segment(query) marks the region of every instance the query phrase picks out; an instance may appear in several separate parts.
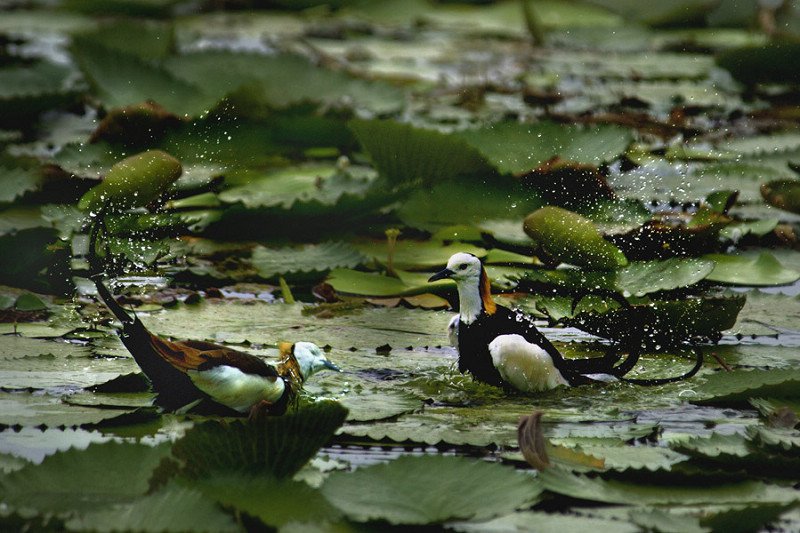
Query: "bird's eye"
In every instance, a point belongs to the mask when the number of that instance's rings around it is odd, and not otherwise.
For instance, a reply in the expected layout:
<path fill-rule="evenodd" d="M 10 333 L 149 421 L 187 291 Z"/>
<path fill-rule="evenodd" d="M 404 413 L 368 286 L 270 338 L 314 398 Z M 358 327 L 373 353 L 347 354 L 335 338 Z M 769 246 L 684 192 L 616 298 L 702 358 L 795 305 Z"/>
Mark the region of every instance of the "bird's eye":
<path fill-rule="evenodd" d="M 458 266 L 459 270 L 466 270 L 468 266 L 468 264 L 462 264 Z"/>

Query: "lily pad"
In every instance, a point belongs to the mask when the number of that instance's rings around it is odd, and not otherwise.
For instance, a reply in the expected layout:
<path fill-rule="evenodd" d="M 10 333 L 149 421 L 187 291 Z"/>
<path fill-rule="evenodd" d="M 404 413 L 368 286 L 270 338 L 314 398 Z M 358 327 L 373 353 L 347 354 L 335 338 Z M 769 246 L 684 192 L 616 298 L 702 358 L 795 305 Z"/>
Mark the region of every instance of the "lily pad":
<path fill-rule="evenodd" d="M 558 124 L 550 122 L 540 122 L 532 124 L 506 122 L 492 125 L 483 129 L 462 131 L 456 134 L 481 153 L 501 173 L 519 174 L 531 171 L 552 158 L 557 157 L 564 161 L 597 165 L 612 160 L 624 152 L 633 139 L 630 131 L 616 126 L 602 126 L 583 128 Z"/>
<path fill-rule="evenodd" d="M 384 520 L 392 524 L 432 524 L 454 519 L 468 519 L 483 520 L 507 513 L 535 502 L 541 490 L 535 480 L 506 467 L 459 457 L 423 456 L 419 457 L 402 457 L 387 464 L 365 467 L 351 473 L 334 472 L 328 477 L 321 489 L 326 498 L 354 521 Z"/>
<path fill-rule="evenodd" d="M 800 213 L 800 180 L 793 179 L 791 180 L 779 180 L 766 183 L 761 186 L 761 194 L 767 203 L 781 209 L 795 213 Z"/>
<path fill-rule="evenodd" d="M 624 481 L 593 478 L 579 474 L 573 474 L 559 468 L 550 468 L 540 474 L 544 489 L 568 497 L 597 502 L 631 505 L 663 505 L 672 504 L 689 505 L 759 503 L 786 503 L 796 500 L 796 494 L 790 489 L 755 481 L 749 481 L 701 487 L 665 486 L 629 483 Z"/>
<path fill-rule="evenodd" d="M 766 286 L 790 284 L 800 279 L 800 272 L 783 267 L 779 261 L 769 252 L 763 252 L 756 257 L 715 254 L 710 254 L 702 257 L 715 262 L 714 270 L 707 276 L 707 280 L 734 285 Z"/>
<path fill-rule="evenodd" d="M 346 418 L 347 410 L 336 402 L 325 401 L 312 404 L 280 417 L 273 417 L 254 423 L 209 421 L 194 427 L 172 446 L 172 455 L 179 463 L 179 472 L 192 479 L 205 478 L 220 472 L 253 474 L 260 473 L 282 478 L 293 475 L 302 467 L 333 434 Z"/>
<path fill-rule="evenodd" d="M 800 370 L 794 368 L 788 369 L 753 370 L 735 370 L 731 372 L 717 373 L 708 377 L 706 383 L 700 386 L 697 391 L 700 398 L 696 403 L 716 405 L 734 405 L 747 403 L 748 399 L 765 397 L 778 398 L 797 398 L 800 387 Z"/>
<path fill-rule="evenodd" d="M 426 293 L 447 286 L 453 285 L 452 281 L 447 280 L 431 283 L 426 283 L 429 275 L 413 276 L 408 273 L 397 273 L 402 277 L 393 277 L 376 273 L 370 273 L 345 269 L 336 269 L 330 272 L 327 282 L 336 290 L 343 293 L 374 297 L 406 296 Z"/>
<path fill-rule="evenodd" d="M 303 274 L 315 273 L 319 275 L 334 268 L 352 268 L 364 262 L 365 258 L 357 249 L 348 244 L 340 242 L 328 242 L 318 245 L 306 245 L 300 248 L 291 248 L 271 249 L 261 246 L 254 248 L 252 256 L 252 262 L 261 277 L 271 279 L 278 275 Z"/>
<path fill-rule="evenodd" d="M 407 270 L 431 270 L 437 267 L 443 267 L 447 262 L 450 256 L 457 252 L 470 253 L 480 258 L 485 257 L 487 250 L 473 245 L 457 242 L 446 244 L 434 241 L 422 241 L 398 240 L 393 250 L 393 264 L 395 268 Z M 355 245 L 362 253 L 383 265 L 388 265 L 388 245 L 384 242 L 359 243 Z"/>
<path fill-rule="evenodd" d="M 46 457 L 40 465 L 30 465 L 0 478 L 0 490 L 5 501 L 17 508 L 28 508 L 59 513 L 71 513 L 79 510 L 92 511 L 100 506 L 127 502 L 147 492 L 151 472 L 168 452 L 169 447 L 165 445 L 153 446 L 139 444 L 108 442 L 101 444 L 92 444 L 84 450 L 72 449 Z"/>
<path fill-rule="evenodd" d="M 68 521 L 66 526 L 71 530 L 84 531 L 109 532 L 125 530 L 156 533 L 166 531 L 231 532 L 239 531 L 239 527 L 232 516 L 224 512 L 209 498 L 195 488 L 181 487 L 174 483 L 156 492 L 135 500 L 131 503 L 120 504 L 110 509 L 92 510 Z"/>
<path fill-rule="evenodd" d="M 308 521 L 317 523 L 327 521 L 336 521 L 342 514 L 326 500 L 319 490 L 305 483 L 288 479 L 277 479 L 267 476 L 255 477 L 251 475 L 236 475 L 226 474 L 192 482 L 193 486 L 200 490 L 206 497 L 217 501 L 221 504 L 258 518 L 263 523 L 273 527 L 279 527 L 291 521 Z"/>
<path fill-rule="evenodd" d="M 671 258 L 663 261 L 633 262 L 618 271 L 616 285 L 623 295 L 643 296 L 651 293 L 691 286 L 705 278 L 715 269 L 715 264 L 712 260 Z"/>
<path fill-rule="evenodd" d="M 476 149 L 467 144 L 463 139 L 436 131 L 418 128 L 392 121 L 371 121 L 355 120 L 349 126 L 379 172 L 392 184 L 433 184 L 465 175 L 485 175 L 491 173 L 491 168 Z"/>

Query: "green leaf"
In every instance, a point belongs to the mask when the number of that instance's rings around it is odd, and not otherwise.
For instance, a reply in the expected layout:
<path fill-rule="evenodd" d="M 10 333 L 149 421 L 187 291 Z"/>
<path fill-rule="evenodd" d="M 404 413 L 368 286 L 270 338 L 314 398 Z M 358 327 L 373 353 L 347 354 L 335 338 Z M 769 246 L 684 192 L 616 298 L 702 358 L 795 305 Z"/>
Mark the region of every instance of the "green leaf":
<path fill-rule="evenodd" d="M 459 137 L 388 120 L 378 121 L 354 120 L 348 124 L 364 150 L 368 154 L 379 173 L 393 185 L 423 183 L 429 185 L 461 176 L 485 175 L 491 173 L 491 168 L 478 151 Z"/>
<path fill-rule="evenodd" d="M 587 219 L 573 212 L 558 207 L 546 206 L 528 215 L 524 222 L 524 230 L 544 252 L 547 256 L 561 262 L 602 270 L 606 270 L 627 265 L 628 261 L 623 253 L 615 246 L 603 238 L 595 226 Z"/>
<path fill-rule="evenodd" d="M 150 150 L 126 158 L 112 166 L 102 183 L 87 192 L 81 199 L 77 207 L 83 211 L 98 210 L 104 206 L 117 210 L 125 210 L 146 205 L 152 202 L 165 192 L 167 188 L 179 178 L 182 172 L 182 167 L 179 161 L 162 150 Z"/>
<path fill-rule="evenodd" d="M 254 477 L 250 475 L 237 475 L 225 474 L 193 482 L 193 486 L 200 490 L 207 497 L 213 499 L 226 506 L 255 517 L 265 524 L 276 528 L 292 521 L 307 521 L 317 523 L 325 521 L 336 521 L 342 514 L 327 501 L 320 491 L 303 482 L 286 479 L 276 479 L 268 476 Z"/>
<path fill-rule="evenodd" d="M 624 522 L 620 520 L 560 513 L 549 513 L 534 511 L 526 511 L 514 513 L 484 522 L 459 522 L 448 524 L 448 527 L 460 532 L 469 533 L 504 533 L 528 531 L 534 528 L 537 533 L 562 533 L 567 532 L 590 531 L 594 533 L 636 533 L 641 530 L 633 524 Z M 691 533 L 685 531 L 675 533 Z"/>
<path fill-rule="evenodd" d="M 387 114 L 399 110 L 404 101 L 403 91 L 385 83 L 356 79 L 343 72 L 337 72 L 314 65 L 304 58 L 288 54 L 266 55 L 262 54 L 216 50 L 207 50 L 170 57 L 165 64 L 170 73 L 195 86 L 202 86 L 206 92 L 223 96 L 245 85 L 265 103 L 274 108 L 283 108 L 296 104 L 307 102 L 341 105 L 347 103 L 356 108 L 365 108 L 377 114 Z M 219 76 L 219 64 L 226 65 L 226 76 Z"/>
<path fill-rule="evenodd" d="M 344 421 L 348 411 L 335 401 L 320 401 L 278 417 L 271 417 L 255 423 L 209 421 L 195 426 L 173 445 L 172 456 L 179 461 L 182 474 L 193 479 L 205 478 L 220 472 L 255 474 L 266 474 L 281 478 L 293 475 L 325 444 Z"/>
<path fill-rule="evenodd" d="M 405 296 L 434 291 L 443 287 L 452 286 L 453 282 L 449 280 L 444 280 L 431 283 L 426 282 L 430 274 L 418 275 L 411 273 L 396 272 L 401 278 L 393 277 L 376 273 L 370 273 L 346 269 L 336 269 L 330 272 L 327 282 L 338 292 L 357 295 L 376 297 Z"/>
<path fill-rule="evenodd" d="M 780 398 L 797 398 L 800 390 L 800 369 L 770 369 L 768 370 L 735 370 L 731 372 L 719 372 L 708 377 L 705 383 L 699 386 L 696 390 L 700 399 L 696 403 L 716 405 L 733 405 L 746 403 L 749 398 L 769 397 Z"/>
<path fill-rule="evenodd" d="M 545 489 L 560 495 L 588 501 L 628 505 L 694 505 L 760 503 L 786 503 L 796 500 L 797 496 L 792 489 L 767 484 L 755 481 L 748 481 L 710 486 L 664 486 L 632 483 L 618 480 L 608 480 L 571 473 L 560 468 L 554 467 L 541 472 L 540 477 Z"/>
<path fill-rule="evenodd" d="M 42 181 L 42 176 L 37 170 L 20 167 L 7 168 L 0 163 L 0 182 L 3 186 L 0 190 L 0 203 L 10 203 L 30 192 L 38 190 Z"/>
<path fill-rule="evenodd" d="M 330 502 L 355 521 L 384 520 L 392 524 L 434 524 L 456 519 L 483 520 L 507 513 L 536 501 L 541 489 L 534 479 L 503 466 L 460 457 L 428 456 L 403 456 L 389 463 L 361 468 L 351 473 L 333 472 L 320 489 Z"/>
<path fill-rule="evenodd" d="M 147 62 L 137 56 L 106 47 L 86 38 L 76 38 L 73 43 L 73 56 L 99 98 L 107 108 L 122 107 L 152 100 L 169 110 L 181 116 L 200 116 L 210 110 L 223 94 L 207 94 L 207 87 L 202 90 L 197 86 L 177 78 L 171 72 Z"/>
<path fill-rule="evenodd" d="M 756 257 L 716 254 L 704 255 L 703 259 L 711 260 L 715 262 L 714 270 L 705 278 L 712 281 L 734 285 L 763 286 L 782 285 L 790 284 L 800 279 L 800 272 L 783 267 L 779 261 L 769 252 L 763 252 Z"/>
<path fill-rule="evenodd" d="M 643 296 L 651 293 L 691 286 L 705 278 L 715 269 L 715 264 L 712 260 L 696 259 L 671 258 L 663 261 L 633 262 L 618 271 L 617 276 L 616 286 L 624 295 Z"/>
<path fill-rule="evenodd" d="M 181 487 L 175 484 L 171 484 L 157 492 L 138 499 L 130 503 L 121 504 L 108 509 L 94 509 L 68 521 L 67 526 L 70 530 L 103 532 L 124 531 L 150 532 L 157 533 L 166 531 L 229 532 L 241 531 L 232 516 L 222 511 L 210 498 L 206 497 L 196 488 Z"/>
<path fill-rule="evenodd" d="M 454 242 L 446 245 L 440 242 L 432 241 L 422 241 L 398 240 L 394 249 L 393 264 L 395 268 L 407 270 L 429 270 L 446 265 L 451 255 L 458 252 L 470 253 L 480 258 L 484 257 L 487 252 L 484 248 L 458 242 Z M 384 241 L 374 241 L 367 243 L 356 243 L 355 247 L 361 252 L 383 266 L 388 264 L 388 244 Z"/>
<path fill-rule="evenodd" d="M 321 274 L 335 268 L 345 267 L 350 268 L 360 265 L 366 259 L 357 249 L 350 245 L 342 242 L 327 242 L 317 245 L 305 245 L 300 247 L 270 248 L 258 246 L 254 249 L 251 260 L 261 277 L 271 279 L 278 275 L 305 274 L 314 273 Z"/>
<path fill-rule="evenodd" d="M 0 478 L 0 492 L 6 502 L 18 508 L 32 508 L 42 511 L 65 513 L 77 511 L 92 511 L 104 505 L 127 502 L 147 492 L 151 472 L 168 452 L 169 447 L 165 445 L 155 446 L 140 444 L 109 442 L 101 444 L 92 444 L 84 450 L 72 449 L 46 457 L 39 465 L 30 465 Z"/>
<path fill-rule="evenodd" d="M 310 164 L 269 172 L 265 174 L 242 171 L 234 172 L 227 178 L 233 183 L 243 183 L 219 193 L 219 199 L 226 203 L 241 203 L 249 209 L 279 207 L 283 209 L 293 208 L 296 204 L 307 205 L 307 211 L 317 206 L 333 207 L 344 198 L 362 199 L 372 185 L 372 176 L 341 172 L 332 164 Z"/>
<path fill-rule="evenodd" d="M 614 159 L 625 151 L 632 140 L 631 131 L 615 126 L 604 126 L 583 128 L 549 122 L 541 122 L 530 124 L 515 122 L 503 122 L 485 128 L 458 132 L 455 136 L 464 140 L 475 149 L 501 173 L 520 174 L 530 171 L 556 156 L 565 161 L 597 165 Z"/>
<path fill-rule="evenodd" d="M 789 42 L 776 42 L 761 46 L 737 48 L 726 51 L 717 57 L 717 63 L 730 72 L 733 77 L 739 81 L 749 84 L 762 83 L 800 83 L 800 76 L 797 71 L 789 66 L 793 58 L 800 54 L 800 44 Z"/>
<path fill-rule="evenodd" d="M 28 121 L 36 115 L 46 110 L 69 103 L 74 100 L 79 88 L 70 68 L 45 61 L 40 61 L 29 67 L 14 67 L 0 68 L 0 76 L 3 80 L 0 90 L 0 124 L 13 124 Z"/>
<path fill-rule="evenodd" d="M 702 518 L 700 522 L 703 526 L 708 527 L 713 531 L 723 531 L 731 533 L 747 533 L 755 531 L 769 530 L 771 524 L 775 523 L 783 513 L 798 506 L 795 502 L 785 504 L 764 504 L 747 506 L 743 508 L 737 508 L 717 513 Z"/>
<path fill-rule="evenodd" d="M 48 309 L 48 304 L 38 296 L 31 293 L 22 293 L 16 300 L 14 307 L 20 311 L 39 311 Z"/>
<path fill-rule="evenodd" d="M 109 49 L 131 54 L 145 60 L 151 60 L 165 57 L 171 52 L 174 45 L 172 24 L 153 20 L 116 19 L 111 22 L 102 25 L 92 32 L 80 34 L 78 37 Z"/>
<path fill-rule="evenodd" d="M 57 230 L 46 228 L 32 228 L 19 231 L 14 234 L 0 236 L 0 283 L 44 293 L 56 293 L 65 294 L 72 290 L 72 285 L 70 266 L 70 253 L 65 242 L 60 240 Z"/>

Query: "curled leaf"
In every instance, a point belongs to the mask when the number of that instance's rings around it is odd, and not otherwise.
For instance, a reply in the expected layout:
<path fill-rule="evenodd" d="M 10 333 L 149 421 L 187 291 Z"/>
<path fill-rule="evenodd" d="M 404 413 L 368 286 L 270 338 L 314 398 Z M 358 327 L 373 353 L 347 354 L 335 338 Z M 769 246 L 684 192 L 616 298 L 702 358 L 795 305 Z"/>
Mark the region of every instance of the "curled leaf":
<path fill-rule="evenodd" d="M 124 159 L 115 164 L 109 171 L 102 182 L 87 192 L 81 199 L 78 208 L 85 211 L 98 209 L 107 203 L 112 209 L 121 210 L 144 206 L 150 203 L 165 191 L 167 187 L 179 178 L 182 172 L 181 162 L 162 150 L 149 150 Z"/>
<path fill-rule="evenodd" d="M 599 270 L 608 270 L 627 265 L 628 261 L 620 249 L 604 239 L 592 222 L 578 214 L 558 207 L 546 206 L 531 213 L 524 221 L 524 230 L 547 256 L 558 261 Z"/>
<path fill-rule="evenodd" d="M 543 411 L 535 411 L 530 415 L 521 417 L 518 426 L 518 442 L 521 452 L 528 463 L 534 468 L 538 470 L 543 470 L 551 466 L 546 450 L 546 446 L 541 423 L 541 419 L 543 415 Z"/>

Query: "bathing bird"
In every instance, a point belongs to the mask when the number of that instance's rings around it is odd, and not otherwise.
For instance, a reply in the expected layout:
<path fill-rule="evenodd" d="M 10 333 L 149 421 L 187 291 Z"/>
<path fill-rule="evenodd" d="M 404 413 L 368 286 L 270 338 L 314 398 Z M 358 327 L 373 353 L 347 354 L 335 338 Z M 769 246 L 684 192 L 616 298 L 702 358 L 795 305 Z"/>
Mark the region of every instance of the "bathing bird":
<path fill-rule="evenodd" d="M 155 403 L 168 411 L 183 411 L 196 408 L 201 412 L 209 414 L 235 415 L 250 414 L 251 418 L 263 413 L 282 414 L 310 376 L 323 369 L 339 370 L 316 344 L 309 342 L 279 343 L 281 361 L 274 366 L 251 354 L 208 342 L 191 340 L 175 341 L 165 339 L 148 331 L 138 317 L 130 314 L 117 302 L 103 281 L 104 275 L 102 264 L 96 250 L 101 222 L 95 222 L 90 233 L 88 259 L 90 267 L 90 279 L 95 283 L 99 297 L 122 325 L 120 338 L 148 379 L 157 395 Z"/>
<path fill-rule="evenodd" d="M 479 258 L 469 253 L 456 253 L 449 258 L 446 268 L 430 277 L 429 281 L 452 278 L 456 283 L 459 300 L 459 312 L 449 323 L 448 334 L 459 355 L 458 366 L 462 373 L 470 372 L 477 380 L 494 385 L 513 388 L 525 392 L 538 392 L 552 389 L 561 385 L 572 386 L 601 381 L 621 380 L 642 385 L 659 385 L 691 377 L 702 366 L 702 354 L 697 350 L 697 362 L 693 369 L 681 376 L 661 379 L 631 379 L 623 377 L 637 364 L 640 348 L 632 343 L 627 356 L 621 363 L 620 347 L 613 347 L 604 356 L 581 359 L 566 359 L 539 330 L 531 317 L 519 311 L 512 310 L 495 303 L 491 295 L 489 278 Z"/>

